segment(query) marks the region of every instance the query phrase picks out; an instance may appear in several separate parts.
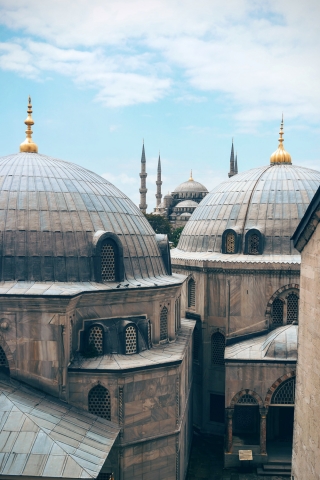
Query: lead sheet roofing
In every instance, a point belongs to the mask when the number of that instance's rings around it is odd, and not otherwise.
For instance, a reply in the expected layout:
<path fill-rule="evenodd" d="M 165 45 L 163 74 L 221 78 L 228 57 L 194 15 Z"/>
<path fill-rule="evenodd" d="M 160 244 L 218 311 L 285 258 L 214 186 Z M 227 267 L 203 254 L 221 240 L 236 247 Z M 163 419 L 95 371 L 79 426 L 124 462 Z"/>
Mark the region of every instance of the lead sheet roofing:
<path fill-rule="evenodd" d="M 119 430 L 118 426 L 108 421 L 55 399 L 50 396 L 1 376 L 0 384 L 0 475 L 11 476 L 46 477 L 77 478 L 96 478 L 100 471 L 117 437 Z"/>

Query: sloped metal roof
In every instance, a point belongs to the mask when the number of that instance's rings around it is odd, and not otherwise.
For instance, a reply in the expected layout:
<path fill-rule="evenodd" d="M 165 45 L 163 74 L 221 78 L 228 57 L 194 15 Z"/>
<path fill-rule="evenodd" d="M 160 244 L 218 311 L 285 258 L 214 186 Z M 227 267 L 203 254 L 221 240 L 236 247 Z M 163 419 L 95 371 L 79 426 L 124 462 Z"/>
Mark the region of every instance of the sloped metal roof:
<path fill-rule="evenodd" d="M 221 252 L 222 233 L 229 228 L 235 228 L 244 242 L 244 236 L 249 229 L 258 228 L 264 236 L 264 254 L 273 255 L 285 255 L 297 253 L 290 239 L 316 191 L 320 183 L 320 172 L 314 170 L 293 165 L 276 165 L 260 167 L 236 175 L 214 188 L 201 202 L 194 212 L 183 230 L 178 246 L 180 250 L 191 252 Z"/>
<path fill-rule="evenodd" d="M 50 477 L 73 478 L 96 478 L 100 471 L 119 433 L 119 427 L 113 423 L 57 400 L 50 396 L 20 384 L 14 381 L 6 380 L 1 376 L 0 383 L 0 475 L 7 476 Z"/>
<path fill-rule="evenodd" d="M 148 221 L 133 202 L 106 179 L 78 165 L 36 153 L 20 153 L 0 158 L 0 237 L 3 258 L 0 280 L 73 281 L 93 281 L 93 235 L 99 230 L 112 232 L 118 235 L 123 247 L 125 273 L 127 278 L 143 278 L 166 274 L 162 259 L 154 237 L 154 233 Z"/>

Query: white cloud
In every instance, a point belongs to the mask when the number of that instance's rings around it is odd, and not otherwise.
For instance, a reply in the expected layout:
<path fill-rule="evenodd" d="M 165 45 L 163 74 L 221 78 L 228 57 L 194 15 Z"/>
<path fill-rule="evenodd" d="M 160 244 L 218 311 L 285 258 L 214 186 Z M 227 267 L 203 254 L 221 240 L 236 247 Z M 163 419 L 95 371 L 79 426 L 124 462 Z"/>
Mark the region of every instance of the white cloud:
<path fill-rule="evenodd" d="M 1 44 L 0 67 L 36 79 L 43 79 L 43 73 L 53 72 L 70 77 L 81 87 L 94 88 L 97 93 L 95 99 L 105 105 L 115 107 L 158 101 L 181 84 L 181 76 L 185 85 L 184 92 L 176 95 L 176 100 L 190 102 L 202 100 L 210 92 L 222 94 L 225 109 L 238 123 L 240 130 L 248 131 L 258 122 L 278 118 L 283 110 L 287 118 L 303 118 L 312 123 L 319 121 L 320 93 L 318 82 L 320 75 L 320 64 L 317 60 L 320 44 L 318 24 L 320 5 L 319 0 L 291 0 L 259 2 L 255 0 L 198 0 L 196 4 L 191 0 L 151 0 L 147 3 L 143 0 L 56 0 L 50 3 L 39 0 L 0 0 L 0 22 L 13 31 L 13 35 L 24 33 L 28 38 L 13 39 Z"/>

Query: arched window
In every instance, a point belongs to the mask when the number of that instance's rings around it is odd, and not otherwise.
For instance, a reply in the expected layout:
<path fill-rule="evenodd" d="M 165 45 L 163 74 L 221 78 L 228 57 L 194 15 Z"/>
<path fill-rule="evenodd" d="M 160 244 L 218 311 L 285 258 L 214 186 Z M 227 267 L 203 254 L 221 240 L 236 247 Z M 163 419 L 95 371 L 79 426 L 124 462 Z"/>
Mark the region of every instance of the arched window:
<path fill-rule="evenodd" d="M 101 279 L 103 283 L 109 282 L 116 281 L 116 246 L 110 241 L 104 241 L 101 247 Z"/>
<path fill-rule="evenodd" d="M 94 414 L 103 418 L 107 420 L 111 420 L 111 401 L 109 391 L 101 385 L 97 385 L 97 386 L 91 389 L 88 396 L 88 409 L 90 413 Z"/>
<path fill-rule="evenodd" d="M 260 250 L 260 238 L 258 234 L 257 233 L 253 233 L 249 236 L 248 243 L 248 254 L 254 255 L 259 254 Z"/>
<path fill-rule="evenodd" d="M 193 278 L 191 278 L 188 283 L 188 307 L 195 307 L 195 282 Z"/>
<path fill-rule="evenodd" d="M 161 311 L 160 316 L 160 341 L 165 340 L 167 340 L 168 336 L 168 309 L 164 306 Z"/>
<path fill-rule="evenodd" d="M 130 325 L 126 328 L 125 333 L 125 350 L 126 354 L 133 354 L 137 353 L 137 333 L 136 328 L 132 325 Z"/>
<path fill-rule="evenodd" d="M 96 325 L 92 327 L 89 329 L 88 344 L 90 350 L 95 351 L 92 353 L 96 353 L 96 355 L 101 355 L 104 353 L 103 350 L 103 330 L 101 326 Z"/>
<path fill-rule="evenodd" d="M 287 298 L 287 324 L 291 324 L 298 321 L 298 296 L 294 293 L 290 293 Z"/>
<path fill-rule="evenodd" d="M 241 396 L 237 403 L 237 404 L 244 405 L 258 405 L 258 403 L 256 399 L 252 396 L 248 394 L 243 394 L 245 395 Z"/>
<path fill-rule="evenodd" d="M 272 306 L 272 327 L 275 328 L 283 325 L 283 302 L 280 298 L 276 298 L 273 303 Z"/>
<path fill-rule="evenodd" d="M 276 405 L 294 405 L 295 401 L 295 377 L 293 377 L 283 382 L 275 391 L 272 397 L 271 404 Z"/>
<path fill-rule="evenodd" d="M 256 441 L 259 430 L 259 406 L 257 401 L 252 395 L 246 394 L 240 398 L 235 406 L 234 412 L 234 416 L 233 433 L 239 435 L 243 438 L 250 437 Z"/>
<path fill-rule="evenodd" d="M 228 232 L 225 239 L 226 246 L 225 244 L 225 250 L 227 254 L 231 254 L 235 253 L 236 247 L 236 237 L 234 233 L 232 232 Z"/>
<path fill-rule="evenodd" d="M 211 354 L 212 364 L 215 365 L 219 365 L 223 366 L 225 362 L 224 359 L 225 343 L 225 339 L 224 335 L 219 332 L 217 332 L 212 335 L 211 340 Z"/>

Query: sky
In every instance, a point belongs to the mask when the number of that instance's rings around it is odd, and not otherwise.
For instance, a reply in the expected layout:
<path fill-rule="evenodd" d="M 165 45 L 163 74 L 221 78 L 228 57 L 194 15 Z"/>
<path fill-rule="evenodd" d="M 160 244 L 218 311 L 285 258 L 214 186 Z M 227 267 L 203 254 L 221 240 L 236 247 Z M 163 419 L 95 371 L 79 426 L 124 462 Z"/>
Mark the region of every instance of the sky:
<path fill-rule="evenodd" d="M 1 84 L 0 133 L 0 156 L 17 152 L 24 136 L 28 94 L 32 97 L 34 125 L 33 137 L 41 153 L 77 163 L 107 178 L 135 202 L 139 203 L 139 177 L 142 143 L 144 138 L 147 162 L 148 212 L 155 208 L 155 187 L 157 160 L 160 151 L 162 166 L 163 195 L 188 178 L 192 168 L 194 179 L 204 184 L 209 190 L 227 178 L 232 138 L 238 155 L 239 172 L 269 163 L 270 154 L 276 149 L 281 115 L 284 115 L 285 147 L 291 154 L 293 163 L 320 170 L 320 60 L 319 0 L 223 0 L 27 0 L 0 0 L 0 80 Z"/>

